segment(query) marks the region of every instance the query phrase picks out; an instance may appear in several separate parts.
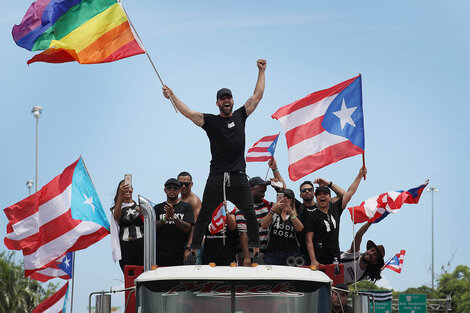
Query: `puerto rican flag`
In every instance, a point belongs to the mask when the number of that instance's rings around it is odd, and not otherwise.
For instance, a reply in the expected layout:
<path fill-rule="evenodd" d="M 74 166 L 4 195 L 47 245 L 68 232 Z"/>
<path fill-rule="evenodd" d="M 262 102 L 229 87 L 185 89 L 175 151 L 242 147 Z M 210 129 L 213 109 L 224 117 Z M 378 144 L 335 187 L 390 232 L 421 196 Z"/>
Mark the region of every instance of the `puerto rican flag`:
<path fill-rule="evenodd" d="M 212 215 L 211 224 L 210 222 L 209 229 L 211 234 L 214 235 L 223 230 L 226 222 L 226 209 L 225 202 L 222 202 L 214 211 Z"/>
<path fill-rule="evenodd" d="M 402 268 L 405 254 L 406 251 L 405 250 L 401 250 L 401 252 L 395 255 L 386 262 L 382 268 L 382 269 L 387 268 L 388 268 L 398 273 L 401 273 Z"/>
<path fill-rule="evenodd" d="M 39 280 L 37 281 L 45 282 L 51 279 L 55 278 L 59 278 L 63 279 L 68 280 L 72 278 L 73 253 L 74 252 L 68 252 L 67 254 L 59 258 L 48 265 L 48 267 L 44 268 L 33 273 L 29 277 L 32 279 Z"/>
<path fill-rule="evenodd" d="M 303 98 L 281 108 L 271 116 L 279 121 L 285 132 L 289 158 L 289 175 L 291 180 L 295 181 L 325 166 L 345 158 L 364 153 L 365 142 L 364 137 L 364 128 L 362 104 L 362 96 L 361 75 L 360 75 L 327 89 L 315 92 Z"/>
<path fill-rule="evenodd" d="M 4 240 L 6 247 L 12 250 L 23 250 L 25 276 L 29 276 L 34 272 L 46 268 L 60 257 L 64 256 L 68 252 L 84 249 L 106 236 L 109 232 L 109 224 L 103 208 L 86 169 L 83 161 L 81 157 L 75 162 L 69 166 L 39 191 L 4 210 L 9 222 L 7 226 L 7 234 Z"/>
<path fill-rule="evenodd" d="M 266 136 L 257 141 L 248 151 L 246 157 L 246 162 L 263 162 L 267 161 L 272 158 L 274 154 L 278 140 L 279 134 L 275 135 Z"/>
<path fill-rule="evenodd" d="M 413 204 L 417 204 L 423 191 L 430 181 L 428 180 L 417 187 L 404 191 L 403 190 L 397 191 L 391 191 L 369 199 L 363 202 L 359 206 L 347 208 L 349 209 L 351 217 L 355 224 L 365 222 L 378 223 L 391 213 L 397 213 L 404 203 Z"/>
<path fill-rule="evenodd" d="M 66 313 L 66 308 L 65 310 L 67 296 L 68 292 L 68 281 L 64 286 L 51 296 L 39 304 L 31 313 Z"/>

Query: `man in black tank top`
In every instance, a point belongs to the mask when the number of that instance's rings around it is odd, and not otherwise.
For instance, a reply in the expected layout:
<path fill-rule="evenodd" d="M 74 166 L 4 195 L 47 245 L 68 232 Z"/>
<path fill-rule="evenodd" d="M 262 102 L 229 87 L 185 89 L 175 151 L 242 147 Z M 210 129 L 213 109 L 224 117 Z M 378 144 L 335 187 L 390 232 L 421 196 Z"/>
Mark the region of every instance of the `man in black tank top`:
<path fill-rule="evenodd" d="M 176 97 L 171 89 L 165 85 L 162 90 L 165 97 L 172 100 L 178 110 L 186 117 L 205 130 L 209 139 L 212 157 L 209 176 L 204 191 L 201 210 L 195 225 L 191 247 L 193 252 L 187 257 L 187 264 L 195 264 L 195 251 L 201 248 L 201 244 L 206 228 L 210 221 L 213 210 L 224 200 L 224 190 L 227 199 L 234 203 L 243 214 L 246 220 L 249 243 L 255 253 L 254 262 L 262 260 L 259 256 L 259 242 L 258 223 L 254 214 L 251 190 L 245 172 L 245 123 L 248 116 L 255 110 L 263 95 L 265 86 L 265 78 L 266 60 L 258 59 L 257 66 L 259 71 L 256 86 L 253 94 L 242 107 L 233 111 L 234 102 L 231 91 L 224 87 L 217 92 L 216 103 L 219 109 L 219 115 L 205 114 L 191 110 L 180 100 Z"/>

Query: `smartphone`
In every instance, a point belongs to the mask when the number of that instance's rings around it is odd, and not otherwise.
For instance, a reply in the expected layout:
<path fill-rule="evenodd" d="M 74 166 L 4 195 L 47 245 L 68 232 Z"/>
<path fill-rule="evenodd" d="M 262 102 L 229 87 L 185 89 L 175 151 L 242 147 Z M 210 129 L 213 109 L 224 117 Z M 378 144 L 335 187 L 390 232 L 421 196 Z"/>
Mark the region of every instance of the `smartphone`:
<path fill-rule="evenodd" d="M 130 187 L 132 187 L 132 175 L 130 174 L 125 174 L 124 177 L 124 183 L 128 185 Z"/>
<path fill-rule="evenodd" d="M 276 201 L 278 202 L 284 198 L 284 193 L 277 193 Z"/>

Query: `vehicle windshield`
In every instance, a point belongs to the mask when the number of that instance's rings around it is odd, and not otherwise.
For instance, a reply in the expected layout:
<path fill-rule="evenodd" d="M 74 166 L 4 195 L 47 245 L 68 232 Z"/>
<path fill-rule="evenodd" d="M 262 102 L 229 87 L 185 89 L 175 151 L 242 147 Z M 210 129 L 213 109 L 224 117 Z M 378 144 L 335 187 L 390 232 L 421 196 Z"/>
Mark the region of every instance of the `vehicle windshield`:
<path fill-rule="evenodd" d="M 274 313 L 298 313 L 302 312 L 317 313 L 330 312 L 330 292 L 327 284 L 301 281 L 272 281 L 254 280 L 222 281 L 218 280 L 190 281 L 174 280 L 176 281 L 155 281 L 138 283 L 137 308 L 137 313 L 148 313 L 152 312 L 167 313 L 204 313 L 209 312 L 232 313 L 261 313 L 265 312 Z"/>

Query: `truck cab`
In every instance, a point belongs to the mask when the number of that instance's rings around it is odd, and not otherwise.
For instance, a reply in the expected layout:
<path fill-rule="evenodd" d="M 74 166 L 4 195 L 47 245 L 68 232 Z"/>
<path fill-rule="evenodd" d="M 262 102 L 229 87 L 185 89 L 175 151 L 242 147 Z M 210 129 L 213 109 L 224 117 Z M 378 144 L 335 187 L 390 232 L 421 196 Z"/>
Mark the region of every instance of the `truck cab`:
<path fill-rule="evenodd" d="M 140 313 L 160 312 L 165 313 L 204 313 L 209 312 L 232 313 L 255 313 L 266 312 L 299 313 L 303 312 L 316 313 L 331 312 L 331 287 L 332 281 L 325 273 L 307 268 L 280 266 L 261 265 L 253 267 L 235 267 L 208 265 L 188 265 L 186 266 L 163 267 L 144 272 L 137 277 L 134 282 L 136 287 L 136 299 L 135 312 Z"/>

